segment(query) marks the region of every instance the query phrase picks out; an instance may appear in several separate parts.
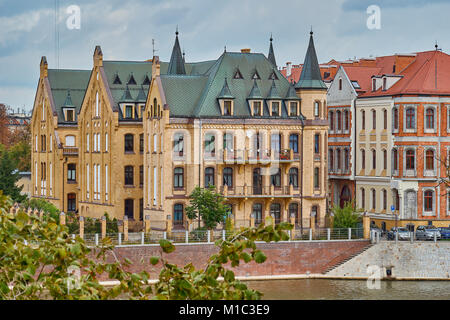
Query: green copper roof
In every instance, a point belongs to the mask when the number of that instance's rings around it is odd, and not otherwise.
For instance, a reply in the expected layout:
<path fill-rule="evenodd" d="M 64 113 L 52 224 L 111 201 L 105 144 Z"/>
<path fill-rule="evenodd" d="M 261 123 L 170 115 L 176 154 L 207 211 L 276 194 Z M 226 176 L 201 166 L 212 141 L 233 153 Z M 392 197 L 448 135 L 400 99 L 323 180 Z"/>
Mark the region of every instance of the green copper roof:
<path fill-rule="evenodd" d="M 178 32 L 177 30 L 176 35 L 175 43 L 173 48 L 171 57 L 167 72 L 167 74 L 176 75 L 185 75 L 186 73 L 183 56 L 182 55 L 180 46 L 178 38 Z"/>
<path fill-rule="evenodd" d="M 248 99 L 263 99 L 261 92 L 257 84 L 257 80 L 254 80 L 254 83 L 250 93 L 248 97 Z"/>
<path fill-rule="evenodd" d="M 234 96 L 232 95 L 230 90 L 228 86 L 227 79 L 226 77 L 224 83 L 222 90 L 219 95 L 218 98 L 221 99 L 234 99 Z"/>
<path fill-rule="evenodd" d="M 84 97 L 85 93 L 91 74 L 91 70 L 78 70 L 48 69 L 48 77 L 58 118 L 58 123 L 64 123 L 65 121 L 64 114 L 62 109 L 67 103 L 71 103 L 71 106 L 75 107 L 77 115 L 79 113 Z M 70 90 L 70 102 L 68 99 L 68 90 Z"/>
<path fill-rule="evenodd" d="M 70 89 L 67 92 L 67 96 L 65 101 L 63 105 L 65 107 L 72 107 L 74 106 L 71 98 Z"/>
<path fill-rule="evenodd" d="M 122 96 L 119 102 L 134 102 L 134 100 L 131 95 L 128 85 L 127 86 L 125 91 L 124 91 Z"/>
<path fill-rule="evenodd" d="M 285 98 L 287 100 L 301 100 L 296 93 L 295 89 L 293 85 L 291 85 L 290 84 L 289 89 Z"/>
<path fill-rule="evenodd" d="M 303 66 L 301 75 L 299 81 L 296 83 L 295 88 L 310 89 L 327 89 L 327 88 L 321 77 L 320 69 L 314 45 L 313 37 L 313 33 L 311 30 L 309 45 L 306 53 L 305 60 Z"/>
<path fill-rule="evenodd" d="M 279 93 L 275 83 L 275 80 L 272 80 L 272 86 L 270 90 L 267 98 L 270 99 L 282 99 L 282 98 Z"/>
<path fill-rule="evenodd" d="M 137 98 L 136 97 L 135 101 L 138 102 L 146 103 L 147 99 L 147 95 L 145 90 L 144 92 L 144 88 L 142 85 L 141 88 L 139 91 Z"/>

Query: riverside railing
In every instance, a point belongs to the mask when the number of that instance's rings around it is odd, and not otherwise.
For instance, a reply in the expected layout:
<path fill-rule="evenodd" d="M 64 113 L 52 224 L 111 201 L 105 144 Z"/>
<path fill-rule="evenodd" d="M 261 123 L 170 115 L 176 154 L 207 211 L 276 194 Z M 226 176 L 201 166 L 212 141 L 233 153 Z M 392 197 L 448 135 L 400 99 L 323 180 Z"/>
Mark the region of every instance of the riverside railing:
<path fill-rule="evenodd" d="M 198 230 L 192 231 L 178 230 L 174 230 L 170 232 L 162 231 L 155 231 L 153 230 L 147 233 L 143 232 L 128 233 L 126 240 L 124 233 L 106 234 L 111 241 L 113 245 L 139 245 L 158 244 L 161 239 L 166 239 L 176 244 L 210 244 L 220 239 L 229 239 L 236 233 L 231 231 L 221 230 Z M 308 229 L 304 228 L 303 230 L 298 229 L 287 231 L 291 238 L 287 241 L 315 241 L 358 240 L 363 239 L 363 229 L 330 229 L 324 228 Z M 101 234 L 84 234 L 83 239 L 89 245 L 94 246 L 101 244 Z"/>

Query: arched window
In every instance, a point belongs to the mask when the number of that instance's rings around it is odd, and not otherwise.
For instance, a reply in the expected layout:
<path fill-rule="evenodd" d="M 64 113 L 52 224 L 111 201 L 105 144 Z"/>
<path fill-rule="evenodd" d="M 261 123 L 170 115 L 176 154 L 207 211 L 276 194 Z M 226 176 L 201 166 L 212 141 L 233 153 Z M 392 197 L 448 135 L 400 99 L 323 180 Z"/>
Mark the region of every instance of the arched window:
<path fill-rule="evenodd" d="M 270 213 L 273 218 L 274 216 L 275 224 L 279 224 L 281 221 L 281 205 L 277 203 L 273 203 L 275 204 L 271 204 L 270 209 Z"/>
<path fill-rule="evenodd" d="M 225 133 L 223 136 L 223 149 L 226 150 L 230 151 L 234 149 L 233 144 L 234 146 L 234 138 L 232 134 L 230 133 Z"/>
<path fill-rule="evenodd" d="M 296 168 L 291 168 L 289 171 L 289 185 L 291 185 L 295 188 L 299 187 L 298 186 L 298 169 Z"/>
<path fill-rule="evenodd" d="M 252 212 L 254 216 L 255 221 L 255 225 L 259 226 L 262 222 L 262 204 L 258 203 L 254 203 L 256 204 L 253 204 L 253 212 Z"/>
<path fill-rule="evenodd" d="M 386 212 L 387 208 L 387 192 L 384 188 L 382 192 L 383 198 L 383 210 L 385 210 Z"/>
<path fill-rule="evenodd" d="M 387 130 L 388 123 L 387 120 L 387 110 L 383 110 L 383 115 L 384 123 L 384 127 L 383 125 L 384 130 Z"/>
<path fill-rule="evenodd" d="M 225 187 L 225 185 L 232 189 L 233 185 L 233 169 L 228 167 L 223 169 L 223 184 Z"/>
<path fill-rule="evenodd" d="M 184 150 L 184 136 L 182 133 L 178 133 L 174 135 L 174 153 L 179 156 L 183 156 Z"/>
<path fill-rule="evenodd" d="M 314 103 L 314 115 L 315 117 L 319 117 L 320 115 L 320 102 L 316 101 Z"/>
<path fill-rule="evenodd" d="M 434 170 L 434 151 L 431 149 L 430 149 L 426 151 L 426 170 Z"/>
<path fill-rule="evenodd" d="M 174 171 L 174 188 L 183 188 L 184 186 L 184 168 L 175 168 Z"/>
<path fill-rule="evenodd" d="M 361 188 L 361 208 L 365 209 L 365 197 L 366 199 L 365 193 L 365 189 L 363 188 Z"/>
<path fill-rule="evenodd" d="M 371 189 L 372 201 L 372 209 L 375 210 L 376 208 L 376 193 L 375 189 Z"/>
<path fill-rule="evenodd" d="M 337 130 L 340 131 L 342 130 L 342 115 L 341 111 L 337 111 Z"/>
<path fill-rule="evenodd" d="M 173 224 L 176 226 L 182 226 L 183 224 L 183 204 L 175 204 L 174 207 Z"/>
<path fill-rule="evenodd" d="M 365 121 L 366 123 L 365 119 L 366 121 L 365 116 L 365 112 L 363 109 L 361 112 L 362 122 L 361 120 L 362 126 L 362 130 L 365 130 Z"/>
<path fill-rule="evenodd" d="M 372 110 L 372 129 L 375 130 L 376 128 L 376 110 Z"/>
<path fill-rule="evenodd" d="M 374 148 L 372 151 L 372 169 L 376 170 L 374 169 L 376 169 L 376 151 Z"/>
<path fill-rule="evenodd" d="M 398 170 L 398 151 L 397 149 L 393 149 L 393 170 L 396 171 Z"/>
<path fill-rule="evenodd" d="M 298 204 L 296 203 L 291 203 L 289 206 L 289 219 L 293 214 L 295 217 L 295 224 L 298 224 L 299 222 L 299 216 L 298 212 L 299 212 L 298 208 Z"/>
<path fill-rule="evenodd" d="M 415 109 L 413 108 L 408 108 L 406 111 L 406 129 L 415 129 Z"/>
<path fill-rule="evenodd" d="M 338 147 L 336 155 L 337 161 L 337 170 L 340 171 L 342 167 L 341 166 L 341 158 L 342 160 L 341 153 L 341 149 L 339 148 Z"/>
<path fill-rule="evenodd" d="M 334 131 L 334 112 L 331 111 L 330 110 L 329 115 L 330 131 Z"/>
<path fill-rule="evenodd" d="M 428 108 L 426 111 L 426 128 L 429 129 L 434 129 L 434 109 L 432 108 Z"/>
<path fill-rule="evenodd" d="M 76 143 L 75 145 L 75 136 L 69 135 L 70 136 L 66 136 L 65 140 L 66 144 L 66 147 L 75 147 Z"/>
<path fill-rule="evenodd" d="M 329 172 L 333 172 L 334 170 L 334 151 L 333 149 L 329 149 Z"/>
<path fill-rule="evenodd" d="M 386 170 L 387 170 L 387 151 L 385 150 L 383 150 L 383 169 Z"/>
<path fill-rule="evenodd" d="M 345 171 L 346 172 L 350 171 L 349 170 L 349 160 L 350 162 L 349 154 L 349 150 L 347 149 L 345 149 L 344 155 Z"/>
<path fill-rule="evenodd" d="M 406 169 L 409 170 L 414 170 L 415 168 L 415 154 L 414 150 L 407 150 L 406 153 Z"/>
<path fill-rule="evenodd" d="M 339 90 L 342 90 L 342 80 L 340 77 L 339 82 Z"/>
<path fill-rule="evenodd" d="M 215 135 L 213 134 L 206 134 L 205 137 L 205 153 L 209 155 L 214 157 L 215 155 Z"/>
<path fill-rule="evenodd" d="M 214 180 L 215 174 L 215 169 L 210 167 L 205 169 L 205 187 L 214 186 L 215 184 Z"/>
<path fill-rule="evenodd" d="M 272 174 L 271 177 L 271 184 L 275 187 L 281 187 L 281 172 L 280 168 L 275 169 L 277 170 L 276 173 Z"/>
<path fill-rule="evenodd" d="M 393 128 L 394 130 L 398 130 L 399 126 L 399 119 L 398 112 L 398 108 L 394 108 L 393 111 Z"/>
<path fill-rule="evenodd" d="M 364 171 L 365 167 L 366 159 L 365 155 L 365 151 L 363 148 L 361 151 L 361 167 Z"/>
<path fill-rule="evenodd" d="M 125 152 L 134 152 L 134 135 L 132 134 L 126 134 L 124 140 L 125 138 Z"/>
<path fill-rule="evenodd" d="M 131 186 L 134 185 L 134 167 L 132 166 L 126 166 L 125 169 L 125 185 Z"/>
<path fill-rule="evenodd" d="M 344 130 L 347 131 L 349 130 L 349 112 L 346 110 L 344 113 Z"/>
<path fill-rule="evenodd" d="M 424 211 L 428 212 L 432 212 L 433 210 L 433 192 L 432 190 L 428 190 L 424 192 Z"/>

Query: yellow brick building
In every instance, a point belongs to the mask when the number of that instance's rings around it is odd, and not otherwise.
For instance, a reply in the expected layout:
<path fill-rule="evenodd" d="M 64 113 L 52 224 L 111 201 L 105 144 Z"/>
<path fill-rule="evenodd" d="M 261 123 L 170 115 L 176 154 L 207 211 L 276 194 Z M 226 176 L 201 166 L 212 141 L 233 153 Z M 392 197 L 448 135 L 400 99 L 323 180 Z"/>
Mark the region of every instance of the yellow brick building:
<path fill-rule="evenodd" d="M 100 218 L 105 212 L 121 221 L 127 215 L 131 227 L 139 228 L 145 216 L 150 216 L 152 227 L 165 229 L 167 217 L 176 228 L 188 227 L 185 212 L 189 195 L 196 186 L 214 185 L 226 198 L 237 225 L 249 225 L 251 216 L 258 222 L 271 213 L 279 221 L 287 221 L 294 215 L 298 226 L 325 226 L 327 177 L 326 160 L 328 122 L 326 118 L 326 87 L 321 80 L 312 33 L 301 78 L 295 85 L 288 82 L 277 69 L 271 38 L 269 57 L 246 49 L 241 52 L 225 52 L 216 60 L 187 64 L 181 52 L 177 35 L 170 63 L 160 62 L 158 57 L 142 62 L 104 60 L 100 46 L 95 48 L 92 70 L 49 70 L 44 56 L 41 62 L 41 71 L 32 118 L 33 151 L 32 156 L 32 197 L 49 200 L 64 211 L 73 211 L 82 216 Z"/>

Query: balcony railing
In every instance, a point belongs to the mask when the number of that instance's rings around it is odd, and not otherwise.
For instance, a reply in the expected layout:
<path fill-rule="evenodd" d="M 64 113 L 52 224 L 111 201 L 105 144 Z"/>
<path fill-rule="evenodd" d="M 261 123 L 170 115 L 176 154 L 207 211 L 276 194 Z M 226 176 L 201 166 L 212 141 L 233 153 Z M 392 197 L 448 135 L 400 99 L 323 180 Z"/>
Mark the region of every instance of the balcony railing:
<path fill-rule="evenodd" d="M 272 185 L 270 186 L 233 186 L 235 187 L 221 186 L 218 191 L 226 197 L 288 197 L 296 195 L 299 195 L 299 191 L 294 189 L 293 186 L 286 186 L 276 187 Z"/>
<path fill-rule="evenodd" d="M 66 156 L 78 156 L 78 154 L 79 148 L 77 147 L 64 147 L 63 150 L 63 155 Z"/>
<path fill-rule="evenodd" d="M 299 160 L 299 154 L 297 153 L 293 154 L 293 150 L 289 149 L 278 150 L 270 149 L 262 149 L 240 150 L 235 150 L 223 150 L 223 158 L 224 162 L 229 163 L 248 163 L 252 162 L 257 163 L 285 162 L 291 162 Z"/>

